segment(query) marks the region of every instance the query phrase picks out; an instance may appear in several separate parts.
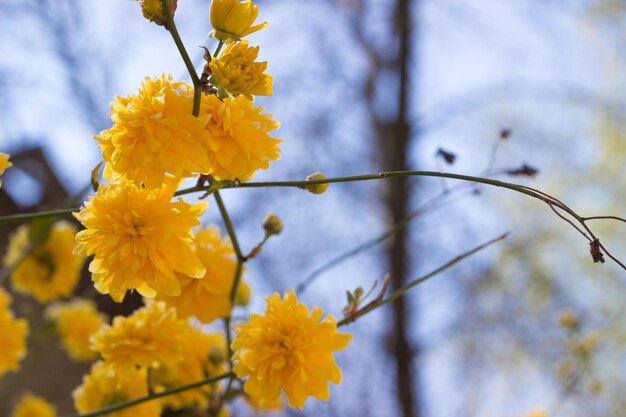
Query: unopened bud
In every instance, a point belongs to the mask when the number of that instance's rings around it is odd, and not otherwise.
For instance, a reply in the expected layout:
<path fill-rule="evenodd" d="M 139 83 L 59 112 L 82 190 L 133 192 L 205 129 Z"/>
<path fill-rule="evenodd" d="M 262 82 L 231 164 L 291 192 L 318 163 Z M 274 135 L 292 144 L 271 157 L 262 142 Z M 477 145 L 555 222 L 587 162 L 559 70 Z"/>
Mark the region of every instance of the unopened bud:
<path fill-rule="evenodd" d="M 579 325 L 579 321 L 575 313 L 571 310 L 563 310 L 560 314 L 558 319 L 559 325 L 565 328 L 570 329 L 576 329 Z"/>
<path fill-rule="evenodd" d="M 211 347 L 209 350 L 209 361 L 214 365 L 218 365 L 224 362 L 226 358 L 222 349 L 215 347 Z"/>
<path fill-rule="evenodd" d="M 250 300 L 251 290 L 250 292 L 250 287 L 244 283 L 241 283 L 238 288 L 237 291 L 235 299 L 235 304 L 238 306 L 245 306 L 249 304 Z"/>
<path fill-rule="evenodd" d="M 317 184 L 305 185 L 304 188 L 308 191 L 314 194 L 322 194 L 328 189 L 329 185 L 328 183 L 320 183 L 322 184 Z M 321 172 L 318 171 L 306 177 L 306 181 L 318 180 L 327 179 Z"/>
<path fill-rule="evenodd" d="M 162 6 L 161 0 L 135 0 L 140 4 L 143 16 L 148 20 L 157 24 L 161 26 L 165 26 L 167 20 Z M 171 14 L 173 16 L 177 7 L 177 0 L 167 0 Z"/>
<path fill-rule="evenodd" d="M 283 226 L 281 221 L 278 216 L 272 214 L 268 214 L 264 219 L 263 223 L 263 227 L 267 235 L 277 235 L 281 233 Z"/>

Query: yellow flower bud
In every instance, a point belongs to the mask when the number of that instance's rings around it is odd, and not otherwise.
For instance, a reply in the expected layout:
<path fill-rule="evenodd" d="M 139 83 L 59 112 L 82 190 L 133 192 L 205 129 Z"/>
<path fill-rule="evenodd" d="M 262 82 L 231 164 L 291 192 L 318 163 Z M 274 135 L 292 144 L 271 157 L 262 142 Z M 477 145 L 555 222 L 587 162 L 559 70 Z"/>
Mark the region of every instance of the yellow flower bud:
<path fill-rule="evenodd" d="M 166 22 L 166 18 L 163 10 L 161 0 L 134 0 L 140 3 L 141 8 L 143 16 L 148 20 L 157 24 L 157 25 L 164 26 Z M 169 8 L 173 16 L 177 6 L 177 0 L 168 0 Z"/>
<path fill-rule="evenodd" d="M 263 221 L 263 227 L 268 235 L 277 235 L 281 233 L 283 226 L 281 221 L 278 216 L 272 214 L 268 214 Z"/>
<path fill-rule="evenodd" d="M 223 42 L 232 42 L 259 30 L 266 26 L 267 22 L 252 26 L 258 14 L 258 7 L 249 0 L 244 0 L 242 3 L 237 0 L 213 0 L 210 9 L 210 22 L 214 29 L 209 35 L 212 36 Z"/>
<path fill-rule="evenodd" d="M 563 310 L 560 314 L 558 319 L 559 325 L 565 328 L 572 330 L 577 329 L 579 325 L 579 320 L 575 313 L 571 310 Z"/>
<path fill-rule="evenodd" d="M 327 182 L 322 184 L 314 184 L 303 186 L 306 190 L 314 194 L 322 194 L 328 189 L 329 185 Z M 306 177 L 306 181 L 326 179 L 326 177 L 320 172 L 318 171 Z"/>
<path fill-rule="evenodd" d="M 267 62 L 254 62 L 258 55 L 259 47 L 248 47 L 248 42 L 244 41 L 239 43 L 232 43 L 228 45 L 219 58 L 213 57 L 209 65 L 213 75 L 213 80 L 222 88 L 232 95 L 244 95 L 247 99 L 252 100 L 252 95 L 256 95 L 267 96 L 272 95 L 272 77 L 264 72 L 267 67 Z"/>

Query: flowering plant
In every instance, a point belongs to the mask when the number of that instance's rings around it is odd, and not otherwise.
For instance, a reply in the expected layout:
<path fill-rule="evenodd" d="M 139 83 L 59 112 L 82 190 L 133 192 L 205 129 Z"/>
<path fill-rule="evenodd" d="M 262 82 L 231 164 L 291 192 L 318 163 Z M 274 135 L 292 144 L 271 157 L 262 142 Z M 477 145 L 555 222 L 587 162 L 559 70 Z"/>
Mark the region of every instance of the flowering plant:
<path fill-rule="evenodd" d="M 333 183 L 415 176 L 441 177 L 505 188 L 545 202 L 551 208 L 568 214 L 586 230 L 594 262 L 603 262 L 605 254 L 625 268 L 587 227 L 588 218 L 581 217 L 555 197 L 531 188 L 492 179 L 456 174 L 419 171 L 398 171 L 329 179 L 318 170 L 300 181 L 251 183 L 256 171 L 270 168 L 280 157 L 282 139 L 272 136 L 281 125 L 255 101 L 255 96 L 272 96 L 273 83 L 266 61 L 258 61 L 260 48 L 241 39 L 266 27 L 266 22 L 255 24 L 259 7 L 250 0 L 213 0 L 208 11 L 215 48 L 212 55 L 208 48 L 202 73 L 198 74 L 180 38 L 174 21 L 177 0 L 137 0 L 145 18 L 169 31 L 189 72 L 190 83 L 163 74 L 146 78 L 135 94 L 115 98 L 110 107 L 111 126 L 94 137 L 101 151 L 103 167 L 102 179 L 94 169 L 93 193 L 80 207 L 26 216 L 0 218 L 0 222 L 43 218 L 72 214 L 83 229 L 64 221 L 19 226 L 10 237 L 8 250 L 3 259 L 13 291 L 49 304 L 44 311 L 53 333 L 72 360 L 88 362 L 92 366 L 72 395 L 76 411 L 85 416 L 161 416 L 165 410 L 223 417 L 239 397 L 257 411 L 286 407 L 302 409 L 310 398 L 329 401 L 332 385 L 341 384 L 342 374 L 337 359 L 349 346 L 352 336 L 339 330 L 366 314 L 401 297 L 412 288 L 484 248 L 505 238 L 506 233 L 479 245 L 425 275 L 388 293 L 389 277 L 371 301 L 361 288 L 349 292 L 339 321 L 319 307 L 308 307 L 297 299 L 302 287 L 266 295 L 264 313 L 235 317 L 234 308 L 248 305 L 253 295 L 243 277 L 249 262 L 257 256 L 268 239 L 281 233 L 284 225 L 276 215 L 268 215 L 263 223 L 264 238 L 248 252 L 244 252 L 220 192 L 225 189 L 277 186 L 298 188 L 319 196 Z M 11 296 L 0 287 L 0 376 L 17 370 L 26 353 L 29 324 L 10 309 Z M 119 303 L 135 291 L 143 297 L 142 305 L 129 315 L 116 315 L 109 320 L 93 300 L 76 297 L 67 302 L 57 300 L 74 295 L 86 256 L 94 291 Z M 16 405 L 12 416 L 56 416 L 56 408 L 34 394 L 26 394 Z M 205 201 L 189 203 L 181 196 L 199 192 L 214 198 L 225 227 L 225 237 L 217 225 L 202 225 L 201 216 L 209 207 Z M 8 155 L 0 152 L 0 175 L 12 166 Z M 218 321 L 225 325 L 220 333 L 205 326 Z M 184 179 L 195 178 L 194 187 L 181 188 Z M 595 338 L 585 343 L 585 351 L 593 350 Z"/>

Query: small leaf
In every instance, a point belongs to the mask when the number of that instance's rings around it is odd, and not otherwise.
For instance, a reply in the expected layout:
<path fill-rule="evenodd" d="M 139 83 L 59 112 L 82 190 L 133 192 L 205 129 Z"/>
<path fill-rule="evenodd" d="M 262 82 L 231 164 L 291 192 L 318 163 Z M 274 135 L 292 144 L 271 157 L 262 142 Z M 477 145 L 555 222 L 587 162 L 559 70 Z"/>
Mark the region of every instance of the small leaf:
<path fill-rule="evenodd" d="M 94 193 L 95 191 L 96 193 L 99 187 L 99 174 L 100 170 L 104 163 L 104 161 L 101 161 L 91 172 L 91 182 Z"/>
<path fill-rule="evenodd" d="M 360 299 L 363 294 L 363 289 L 361 287 L 357 287 L 354 293 L 355 296 L 357 300 L 361 300 Z"/>

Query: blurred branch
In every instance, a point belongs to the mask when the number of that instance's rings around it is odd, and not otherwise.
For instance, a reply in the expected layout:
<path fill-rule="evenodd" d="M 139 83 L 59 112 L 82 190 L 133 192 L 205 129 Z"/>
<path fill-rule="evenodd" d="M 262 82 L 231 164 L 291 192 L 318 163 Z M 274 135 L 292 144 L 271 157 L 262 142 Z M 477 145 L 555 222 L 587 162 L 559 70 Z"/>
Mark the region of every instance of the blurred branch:
<path fill-rule="evenodd" d="M 352 315 L 343 319 L 337 323 L 338 327 L 345 325 L 354 321 L 358 318 L 380 307 L 397 299 L 405 294 L 411 289 L 417 285 L 437 275 L 466 258 L 495 243 L 504 239 L 508 236 L 509 232 L 507 232 L 476 247 L 456 257 L 442 266 L 427 274 L 410 282 L 399 289 L 391 293 L 388 297 L 375 300 Z"/>

